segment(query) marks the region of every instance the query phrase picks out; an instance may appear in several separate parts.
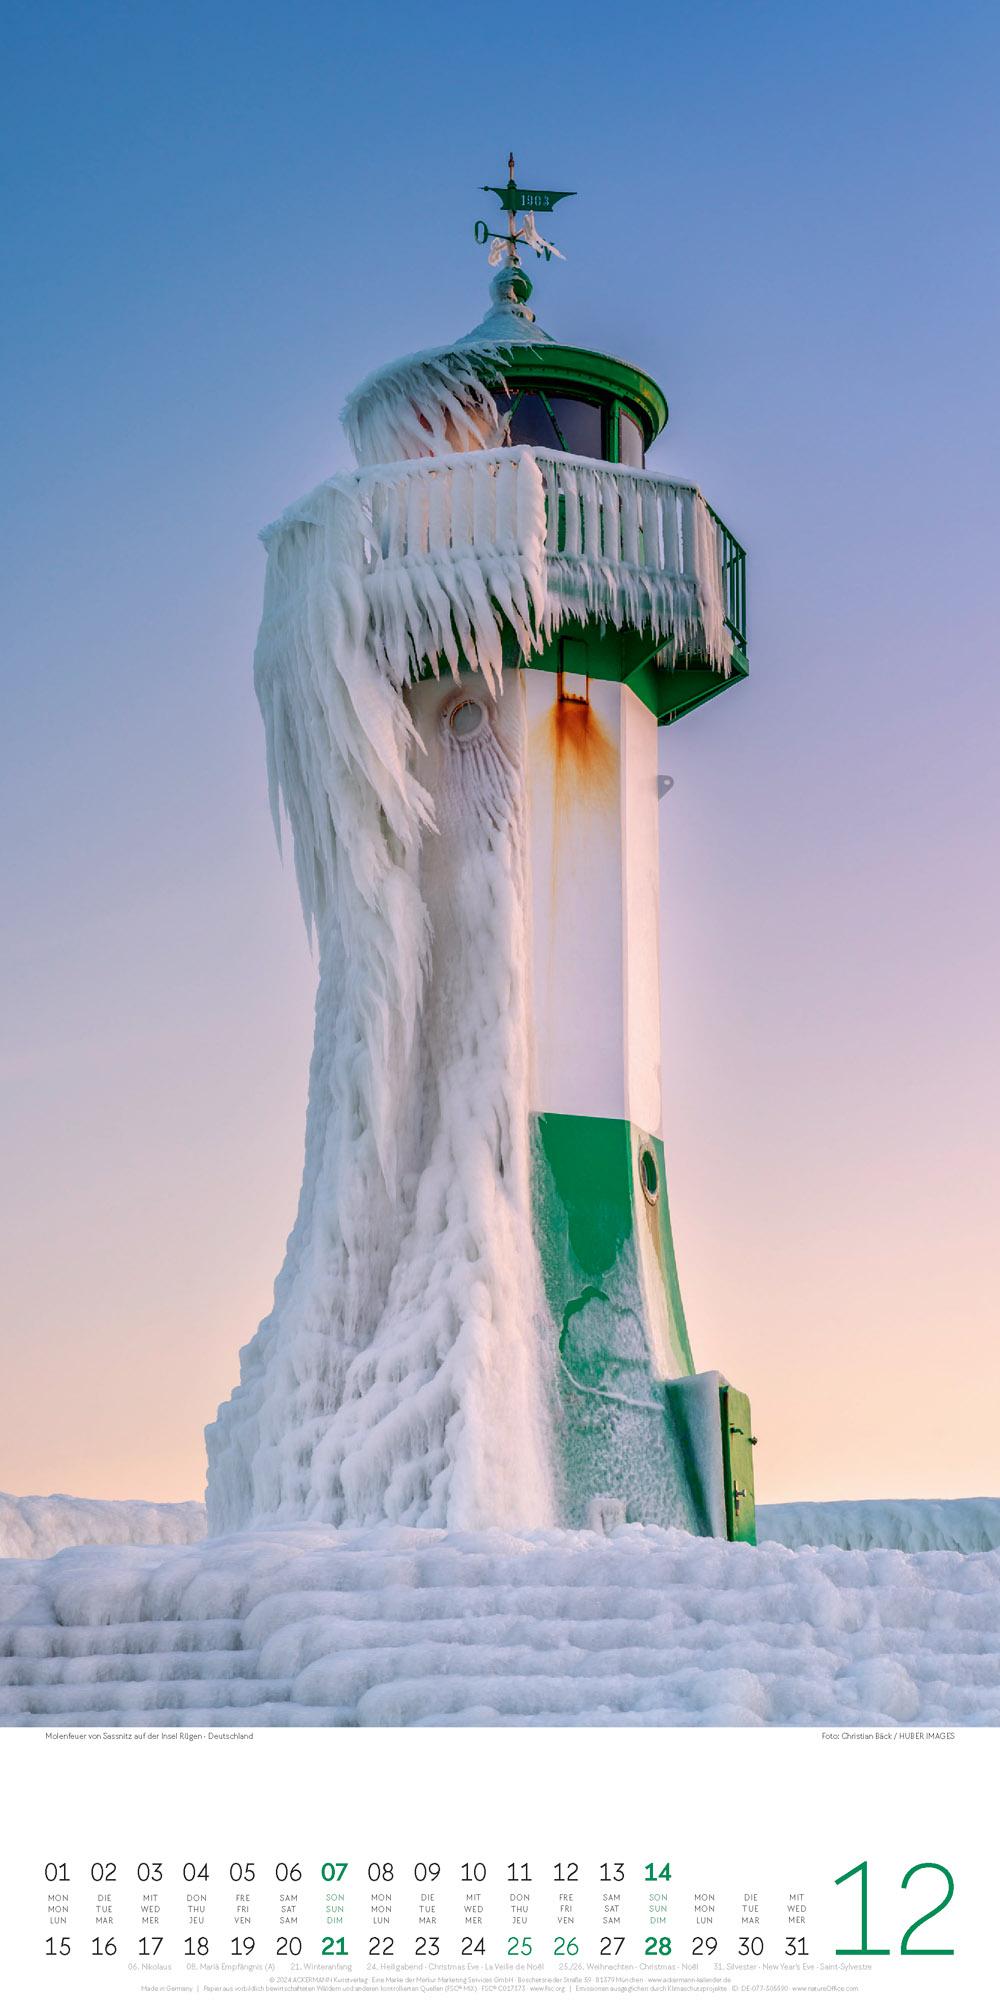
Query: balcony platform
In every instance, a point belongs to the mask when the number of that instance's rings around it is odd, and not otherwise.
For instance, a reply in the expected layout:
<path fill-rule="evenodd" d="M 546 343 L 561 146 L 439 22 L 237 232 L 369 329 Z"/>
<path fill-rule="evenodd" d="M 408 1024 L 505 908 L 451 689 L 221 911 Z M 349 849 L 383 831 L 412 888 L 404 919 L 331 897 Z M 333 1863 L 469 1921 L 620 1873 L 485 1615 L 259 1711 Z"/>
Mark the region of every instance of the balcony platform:
<path fill-rule="evenodd" d="M 488 598 L 503 633 L 503 664 L 530 659 L 531 666 L 626 682 L 665 725 L 747 677 L 745 552 L 694 485 L 623 466 L 525 446 L 412 460 L 363 470 L 352 477 L 362 513 L 364 587 L 378 636 L 381 624 L 398 639 L 401 618 L 407 628 L 416 678 L 435 672 L 443 654 L 453 667 L 464 662 L 461 601 L 466 596 L 472 619 Z"/>

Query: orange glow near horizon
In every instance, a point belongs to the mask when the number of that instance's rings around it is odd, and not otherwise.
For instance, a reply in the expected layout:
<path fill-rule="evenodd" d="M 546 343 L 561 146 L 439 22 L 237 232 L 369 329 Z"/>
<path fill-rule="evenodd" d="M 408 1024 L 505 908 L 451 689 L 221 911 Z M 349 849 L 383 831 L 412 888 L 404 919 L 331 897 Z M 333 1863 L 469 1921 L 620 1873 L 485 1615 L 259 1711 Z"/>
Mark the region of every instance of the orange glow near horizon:
<path fill-rule="evenodd" d="M 665 930 L 668 1181 L 681 1278 L 697 1367 L 718 1367 L 753 1397 L 759 1499 L 937 1496 L 996 1491 L 997 1362 L 992 1303 L 993 1218 L 987 1173 L 975 1173 L 978 1105 L 958 1091 L 962 1048 L 945 1048 L 933 1074 L 923 1059 L 927 1021 L 903 1012 L 885 1051 L 863 1021 L 791 1021 L 781 995 L 759 991 L 734 1010 L 747 939 L 704 922 L 722 870 L 675 801 L 691 791 L 678 753 L 679 782 L 669 799 L 668 868 L 674 896 Z M 112 1005 L 97 980 L 82 1045 L 52 1041 L 8 1077 L 8 1092 L 22 1098 L 27 1146 L 4 1199 L 16 1255 L 8 1269 L 0 1484 L 8 1491 L 169 1500 L 201 1497 L 204 1479 L 203 1426 L 238 1379 L 238 1351 L 268 1308 L 299 1186 L 313 975 L 292 891 L 261 836 L 259 892 L 249 882 L 220 925 L 214 883 L 191 880 L 174 944 L 149 955 L 127 999 L 120 982 Z M 108 961 L 124 970 L 135 942 L 135 914 L 104 934 Z"/>

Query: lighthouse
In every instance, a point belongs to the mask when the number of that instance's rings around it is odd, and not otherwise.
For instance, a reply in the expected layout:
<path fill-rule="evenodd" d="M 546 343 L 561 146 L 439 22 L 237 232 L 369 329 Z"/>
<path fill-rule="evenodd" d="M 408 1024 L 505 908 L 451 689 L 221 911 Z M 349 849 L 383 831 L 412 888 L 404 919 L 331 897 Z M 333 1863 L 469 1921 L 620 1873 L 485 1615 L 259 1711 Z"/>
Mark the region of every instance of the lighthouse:
<path fill-rule="evenodd" d="M 658 731 L 747 677 L 744 552 L 696 487 L 644 467 L 669 414 L 661 389 L 637 366 L 551 337 L 536 320 L 524 257 L 560 254 L 538 225 L 570 191 L 519 188 L 511 157 L 496 219 L 475 224 L 494 271 L 486 317 L 459 339 L 376 370 L 350 397 L 343 417 L 358 467 L 327 481 L 265 531 L 269 570 L 255 665 L 276 824 L 289 823 L 304 911 L 318 943 L 319 978 L 302 1196 L 271 1313 L 242 1354 L 240 1383 L 208 1432 L 210 1525 L 298 1519 L 453 1527 L 613 1526 L 633 1521 L 754 1539 L 750 1403 L 714 1370 L 696 1370 L 681 1300 L 668 1205 L 661 1080 Z"/>

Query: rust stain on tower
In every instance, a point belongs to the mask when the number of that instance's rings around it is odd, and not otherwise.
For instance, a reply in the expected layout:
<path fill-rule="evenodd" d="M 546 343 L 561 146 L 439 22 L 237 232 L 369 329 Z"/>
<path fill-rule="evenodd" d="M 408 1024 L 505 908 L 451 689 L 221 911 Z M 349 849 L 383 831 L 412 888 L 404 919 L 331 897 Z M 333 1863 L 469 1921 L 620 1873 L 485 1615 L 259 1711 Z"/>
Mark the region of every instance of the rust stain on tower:
<path fill-rule="evenodd" d="M 618 794 L 618 752 L 602 726 L 588 695 L 564 693 L 564 675 L 558 674 L 557 696 L 549 711 L 547 719 L 547 746 L 553 762 L 554 796 L 554 813 L 557 825 L 576 803 L 586 802 L 589 808 L 616 809 Z"/>

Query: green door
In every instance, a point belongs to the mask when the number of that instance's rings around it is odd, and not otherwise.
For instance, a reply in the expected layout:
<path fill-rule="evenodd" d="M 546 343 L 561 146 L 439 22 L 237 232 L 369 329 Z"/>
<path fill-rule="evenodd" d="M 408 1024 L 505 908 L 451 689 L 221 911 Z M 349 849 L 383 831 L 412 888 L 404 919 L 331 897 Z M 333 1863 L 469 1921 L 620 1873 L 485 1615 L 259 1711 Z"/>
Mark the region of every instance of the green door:
<path fill-rule="evenodd" d="M 729 1540 L 756 1543 L 753 1446 L 756 1441 L 752 1434 L 750 1404 L 748 1395 L 727 1385 L 721 1388 L 720 1392 L 727 1531 Z"/>

